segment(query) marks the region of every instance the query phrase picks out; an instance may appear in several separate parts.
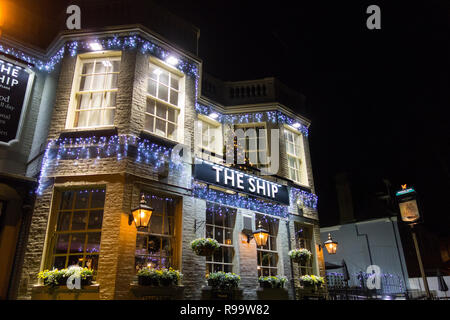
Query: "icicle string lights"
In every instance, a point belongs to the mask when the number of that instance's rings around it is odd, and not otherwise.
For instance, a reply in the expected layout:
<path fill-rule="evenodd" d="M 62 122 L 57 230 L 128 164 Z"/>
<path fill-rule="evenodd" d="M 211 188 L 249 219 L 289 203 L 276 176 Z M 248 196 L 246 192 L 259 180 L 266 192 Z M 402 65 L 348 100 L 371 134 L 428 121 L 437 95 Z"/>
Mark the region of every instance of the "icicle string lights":
<path fill-rule="evenodd" d="M 297 200 L 300 199 L 304 205 L 315 210 L 317 209 L 317 207 L 318 197 L 314 194 L 295 188 L 291 188 L 291 197 L 290 202 L 295 204 Z"/>
<path fill-rule="evenodd" d="M 168 164 L 169 169 L 181 170 L 183 165 L 180 161 L 170 161 L 172 149 L 152 142 L 150 140 L 128 135 L 115 135 L 107 137 L 103 136 L 99 137 L 94 136 L 85 138 L 65 138 L 50 141 L 47 146 L 42 165 L 37 193 L 41 195 L 47 184 L 48 173 L 50 166 L 57 167 L 61 160 L 73 160 L 72 164 L 76 166 L 83 160 L 95 159 L 91 165 L 95 166 L 100 159 L 115 157 L 117 161 L 121 161 L 125 158 L 130 157 L 134 158 L 137 163 L 151 164 L 156 171 Z"/>
<path fill-rule="evenodd" d="M 145 39 L 137 35 L 132 35 L 128 36 L 117 36 L 101 38 L 95 40 L 83 40 L 66 42 L 57 52 L 46 61 L 33 57 L 19 50 L 4 44 L 0 44 L 0 52 L 10 55 L 35 66 L 38 70 L 50 72 L 54 70 L 55 66 L 60 62 L 67 50 L 71 56 L 75 56 L 80 50 L 85 51 L 92 51 L 91 44 L 93 42 L 100 44 L 104 50 L 122 50 L 138 48 L 144 54 L 149 53 L 160 59 L 164 60 L 171 55 L 176 57 L 179 61 L 176 67 L 185 74 L 198 78 L 198 68 L 197 64 L 189 62 L 179 56 L 172 53 L 153 42 Z"/>
<path fill-rule="evenodd" d="M 242 196 L 238 194 L 231 194 L 208 188 L 208 185 L 193 181 L 192 186 L 192 192 L 194 197 L 200 198 L 211 202 L 225 205 L 235 207 L 247 209 L 285 218 L 288 216 L 288 207 L 283 205 L 276 204 L 248 196 Z"/>
<path fill-rule="evenodd" d="M 216 120 L 221 123 L 228 124 L 248 123 L 261 122 L 266 120 L 272 123 L 284 123 L 292 126 L 299 122 L 294 119 L 286 115 L 279 111 L 270 111 L 249 113 L 233 114 L 227 115 L 221 114 L 216 111 L 210 107 L 196 103 L 196 109 L 197 113 L 208 116 L 212 113 L 218 114 Z M 300 123 L 300 126 L 296 129 L 306 136 L 308 136 L 308 127 Z"/>

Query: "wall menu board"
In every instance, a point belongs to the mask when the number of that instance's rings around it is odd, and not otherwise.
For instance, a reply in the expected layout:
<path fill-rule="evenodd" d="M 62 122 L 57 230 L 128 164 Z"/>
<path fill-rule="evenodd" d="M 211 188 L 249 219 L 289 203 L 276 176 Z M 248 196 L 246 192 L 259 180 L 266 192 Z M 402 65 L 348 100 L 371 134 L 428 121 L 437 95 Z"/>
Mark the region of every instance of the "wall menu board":
<path fill-rule="evenodd" d="M 27 101 L 28 88 L 31 78 L 30 73 L 25 69 L 17 65 L 11 63 L 5 60 L 0 59 L 0 142 L 9 143 L 18 138 L 21 129 L 22 113 L 24 113 Z"/>

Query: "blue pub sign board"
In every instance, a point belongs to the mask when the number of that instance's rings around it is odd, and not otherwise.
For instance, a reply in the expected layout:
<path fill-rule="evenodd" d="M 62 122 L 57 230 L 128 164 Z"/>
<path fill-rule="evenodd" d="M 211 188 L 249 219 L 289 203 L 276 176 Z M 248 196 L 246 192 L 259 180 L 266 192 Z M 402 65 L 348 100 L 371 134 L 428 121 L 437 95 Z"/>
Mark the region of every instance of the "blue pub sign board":
<path fill-rule="evenodd" d="M 248 174 L 235 169 L 209 162 L 197 159 L 197 163 L 194 164 L 193 175 L 195 179 L 214 185 L 226 188 L 238 192 L 244 193 L 280 203 L 285 205 L 289 205 L 289 194 L 287 186 L 278 184 L 253 175 Z"/>

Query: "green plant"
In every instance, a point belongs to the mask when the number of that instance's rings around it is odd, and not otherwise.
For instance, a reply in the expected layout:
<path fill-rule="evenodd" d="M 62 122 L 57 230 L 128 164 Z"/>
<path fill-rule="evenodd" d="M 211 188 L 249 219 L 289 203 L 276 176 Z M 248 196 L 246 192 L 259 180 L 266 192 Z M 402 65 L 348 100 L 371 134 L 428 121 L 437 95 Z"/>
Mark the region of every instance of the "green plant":
<path fill-rule="evenodd" d="M 194 252 L 198 255 L 209 255 L 213 253 L 216 250 L 220 248 L 220 246 L 219 242 L 214 239 L 210 238 L 200 238 L 193 240 L 191 243 L 191 247 Z"/>
<path fill-rule="evenodd" d="M 38 273 L 37 278 L 43 280 L 44 285 L 53 287 L 60 285 L 65 285 L 67 280 L 70 276 L 75 275 L 79 277 L 83 280 L 93 277 L 93 271 L 87 268 L 83 268 L 78 266 L 72 266 L 65 269 L 57 269 L 57 268 L 50 270 L 45 270 Z"/>
<path fill-rule="evenodd" d="M 259 283 L 264 286 L 274 288 L 283 288 L 286 282 L 287 282 L 287 278 L 283 276 L 278 277 L 276 276 L 264 276 L 266 277 L 261 276 L 260 278 L 259 276 Z"/>
<path fill-rule="evenodd" d="M 235 274 L 236 273 L 227 273 L 221 271 L 217 272 L 211 273 L 205 276 L 208 281 L 208 284 L 215 288 L 225 289 L 226 290 L 236 288 L 239 286 L 240 280 L 240 276 Z"/>
<path fill-rule="evenodd" d="M 308 250 L 304 248 L 300 248 L 302 249 L 294 249 L 289 251 L 289 253 L 288 253 L 292 260 L 296 262 L 301 262 L 303 263 L 307 261 L 312 258 L 312 253 Z"/>
<path fill-rule="evenodd" d="M 167 269 L 166 268 L 160 269 L 156 269 L 148 267 L 144 267 L 138 271 L 137 275 L 140 277 L 150 279 L 152 284 L 159 285 L 179 285 L 183 276 L 182 273 L 177 270 L 171 268 Z"/>
<path fill-rule="evenodd" d="M 307 275 L 300 277 L 300 282 L 305 286 L 314 286 L 321 287 L 324 283 L 324 278 L 319 276 L 311 275 Z"/>

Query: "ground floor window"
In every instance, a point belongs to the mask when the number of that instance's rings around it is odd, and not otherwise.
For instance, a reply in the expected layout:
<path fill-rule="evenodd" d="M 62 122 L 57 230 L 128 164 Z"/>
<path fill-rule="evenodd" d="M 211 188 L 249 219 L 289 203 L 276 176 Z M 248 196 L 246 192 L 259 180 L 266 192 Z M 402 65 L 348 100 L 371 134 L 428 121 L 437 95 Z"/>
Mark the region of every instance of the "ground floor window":
<path fill-rule="evenodd" d="M 105 198 L 105 189 L 89 189 L 85 190 L 66 190 L 58 193 L 56 202 L 57 210 L 57 215 L 56 230 L 52 236 L 51 267 L 60 269 L 75 265 L 91 268 L 96 270 L 98 266 L 98 260 L 100 249 L 100 244 L 102 223 Z"/>
<path fill-rule="evenodd" d="M 269 231 L 269 236 L 266 245 L 257 247 L 257 262 L 258 276 L 276 276 L 278 272 L 277 268 L 278 262 L 278 257 L 277 246 L 276 241 L 278 232 L 279 220 L 274 218 L 268 217 L 264 215 L 257 214 L 255 220 L 255 224 L 257 227 L 261 221 L 261 223 L 263 228 Z"/>
<path fill-rule="evenodd" d="M 234 254 L 233 241 L 233 231 L 235 223 L 236 213 L 236 209 L 207 202 L 205 229 L 205 233 L 206 237 L 216 239 L 221 245 L 220 249 L 215 252 L 214 255 L 206 258 L 206 273 L 221 271 L 228 272 L 233 272 L 233 258 Z"/>
<path fill-rule="evenodd" d="M 312 252 L 313 252 L 312 247 L 313 231 L 312 227 L 304 224 L 299 223 L 295 223 L 295 234 L 296 244 L 297 248 L 304 248 Z M 313 269 L 313 259 L 311 259 L 305 263 L 297 264 L 300 275 L 309 275 L 314 274 Z"/>
<path fill-rule="evenodd" d="M 175 222 L 175 200 L 169 197 L 165 197 L 157 196 L 146 193 L 145 198 L 147 202 L 154 210 L 150 220 L 149 225 L 144 231 L 139 231 L 137 235 L 135 261 L 135 266 L 137 270 L 143 267 L 164 268 L 174 267 L 174 255 L 176 243 L 174 234 Z"/>

